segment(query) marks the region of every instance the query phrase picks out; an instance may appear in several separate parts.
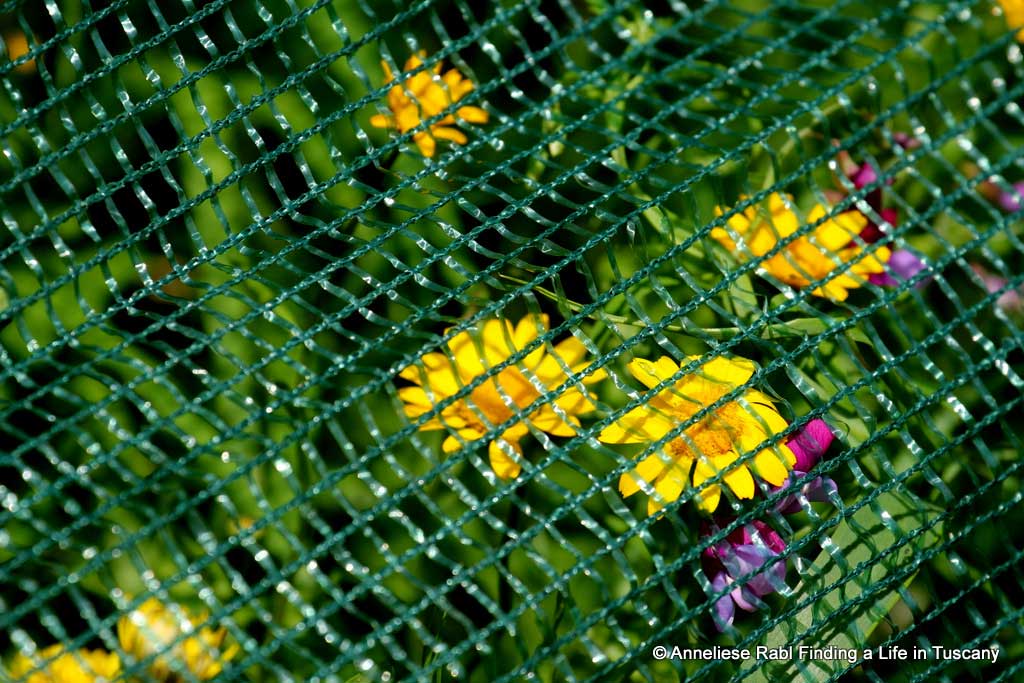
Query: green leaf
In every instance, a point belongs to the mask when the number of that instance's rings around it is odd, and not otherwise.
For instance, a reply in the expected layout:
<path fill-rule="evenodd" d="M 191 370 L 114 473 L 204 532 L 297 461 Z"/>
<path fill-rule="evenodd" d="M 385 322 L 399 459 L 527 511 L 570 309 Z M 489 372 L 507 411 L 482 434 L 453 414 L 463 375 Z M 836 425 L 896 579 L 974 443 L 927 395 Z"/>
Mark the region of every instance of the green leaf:
<path fill-rule="evenodd" d="M 941 524 L 930 525 L 940 512 L 939 508 L 897 492 L 885 492 L 840 523 L 831 538 L 831 544 L 820 553 L 794 591 L 797 601 L 813 601 L 774 628 L 759 644 L 771 648 L 791 648 L 792 660 L 760 663 L 747 659 L 744 668 L 755 667 L 750 682 L 789 681 L 826 681 L 851 665 L 845 658 L 831 661 L 799 656 L 799 647 L 855 649 L 859 657 L 876 625 L 885 618 L 899 598 L 899 586 L 907 586 L 916 574 L 917 568 L 908 576 L 903 573 L 925 549 L 936 544 L 942 536 Z M 898 541 L 904 542 L 899 548 L 891 550 Z"/>

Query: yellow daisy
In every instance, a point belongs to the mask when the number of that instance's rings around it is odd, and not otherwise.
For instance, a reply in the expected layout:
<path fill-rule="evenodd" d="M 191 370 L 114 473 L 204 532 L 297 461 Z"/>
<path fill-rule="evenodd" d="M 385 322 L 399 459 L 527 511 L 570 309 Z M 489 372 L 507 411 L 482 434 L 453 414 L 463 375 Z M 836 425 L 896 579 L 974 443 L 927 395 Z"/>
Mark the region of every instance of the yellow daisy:
<path fill-rule="evenodd" d="M 458 70 L 453 68 L 440 75 L 442 67 L 440 61 L 429 70 L 423 70 L 399 83 L 386 63 L 381 62 L 389 83 L 396 83 L 388 92 L 387 102 L 391 115 L 376 114 L 369 121 L 375 127 L 396 129 L 402 133 L 408 132 L 447 109 L 474 89 L 472 82 L 464 78 Z M 433 157 L 436 149 L 436 139 L 446 139 L 458 144 L 465 144 L 468 137 L 454 126 L 458 119 L 470 123 L 484 124 L 490 119 L 486 110 L 475 106 L 463 106 L 456 109 L 453 115 L 449 113 L 426 129 L 414 133 L 413 139 L 424 156 Z M 421 66 L 427 53 L 421 52 L 407 60 L 404 66 L 405 74 Z"/>
<path fill-rule="evenodd" d="M 885 273 L 884 265 L 892 255 L 888 247 L 880 247 L 871 255 L 864 254 L 863 249 L 852 241 L 868 224 L 867 218 L 858 211 L 848 211 L 823 222 L 809 233 L 792 240 L 780 251 L 760 264 L 766 272 L 785 283 L 800 288 L 814 284 L 842 267 L 845 271 L 827 282 L 814 287 L 812 295 L 843 301 L 848 297 L 848 290 L 860 287 L 871 275 Z M 741 258 L 762 257 L 804 225 L 817 223 L 828 213 L 821 204 L 813 207 L 803 222 L 794 210 L 788 199 L 775 192 L 769 198 L 769 216 L 763 216 L 754 206 L 728 219 L 728 229 L 714 228 L 710 236 Z M 716 215 L 721 216 L 725 212 L 716 206 Z"/>
<path fill-rule="evenodd" d="M 208 617 L 205 613 L 196 615 L 187 613 L 179 608 L 173 609 L 150 597 L 129 615 L 122 617 L 118 622 L 117 629 L 121 647 L 138 660 L 142 660 L 159 651 L 170 648 L 150 661 L 148 672 L 157 681 L 175 681 L 182 678 L 177 672 L 187 669 L 195 679 L 209 680 L 221 672 L 224 663 L 232 659 L 238 650 L 237 644 L 223 649 L 226 632 L 225 628 L 213 629 L 200 625 L 206 622 Z"/>
<path fill-rule="evenodd" d="M 519 440 L 528 433 L 527 423 L 553 436 L 573 436 L 580 425 L 577 416 L 595 409 L 593 394 L 577 385 L 561 388 L 568 381 L 567 373 L 579 374 L 589 366 L 584 345 L 572 336 L 548 348 L 543 344 L 515 363 L 494 374 L 491 369 L 503 362 L 548 330 L 548 316 L 525 316 L 514 326 L 508 320 L 490 320 L 473 330 L 461 332 L 448 342 L 446 352 L 428 353 L 399 374 L 416 385 L 398 390 L 408 418 L 416 419 L 482 375 L 491 375 L 468 395 L 446 406 L 440 413 L 420 426 L 423 431 L 446 429 L 452 432 L 443 443 L 443 450 L 449 453 L 459 450 L 464 443 L 479 440 L 494 427 L 516 417 L 515 421 L 496 439 L 489 443 L 490 465 L 497 476 L 505 480 L 517 477 L 522 469 L 515 456 L 522 456 Z M 556 390 L 562 392 L 551 402 L 534 408 L 528 414 L 523 412 L 545 393 Z M 597 370 L 580 379 L 580 384 L 589 385 L 605 377 L 605 371 Z"/>
<path fill-rule="evenodd" d="M 751 499 L 756 487 L 751 470 L 761 479 L 774 486 L 782 485 L 796 461 L 795 454 L 783 443 L 758 451 L 750 461 L 751 465 L 735 463 L 741 455 L 752 450 L 788 426 L 766 394 L 747 388 L 739 399 L 728 402 L 706 413 L 701 419 L 637 464 L 636 468 L 622 475 L 619 482 L 620 492 L 628 498 L 645 486 L 657 493 L 648 500 L 648 514 L 655 514 L 668 503 L 677 499 L 690 484 L 697 488 L 720 472 L 725 472 L 723 481 L 739 499 Z M 602 442 L 618 444 L 658 442 L 681 424 L 749 380 L 755 369 L 753 362 L 739 358 L 729 359 L 718 357 L 704 363 L 696 372 L 684 376 L 659 392 L 646 403 L 631 410 L 601 432 L 598 438 Z M 661 357 L 657 362 L 635 359 L 627 366 L 631 374 L 650 389 L 673 377 L 681 368 L 669 358 Z M 712 513 L 718 506 L 721 492 L 719 484 L 709 484 L 695 494 L 699 509 Z M 686 364 L 699 360 L 699 356 L 687 357 Z"/>
<path fill-rule="evenodd" d="M 26 683 L 101 683 L 114 680 L 120 673 L 120 662 L 117 654 L 107 652 L 103 650 L 91 650 L 81 649 L 75 652 L 67 652 L 63 645 L 56 644 L 44 649 L 35 656 L 30 658 L 20 654 L 15 657 L 8 669 L 8 674 L 15 680 L 22 680 Z"/>

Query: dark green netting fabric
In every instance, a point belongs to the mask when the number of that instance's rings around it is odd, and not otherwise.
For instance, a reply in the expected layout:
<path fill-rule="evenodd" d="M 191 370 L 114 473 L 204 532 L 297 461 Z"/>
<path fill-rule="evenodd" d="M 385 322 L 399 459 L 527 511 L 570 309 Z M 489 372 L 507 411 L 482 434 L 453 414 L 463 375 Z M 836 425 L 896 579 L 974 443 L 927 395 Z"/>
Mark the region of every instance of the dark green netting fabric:
<path fill-rule="evenodd" d="M 1024 288 L 1024 59 L 1015 32 L 1024 22 L 1022 1 L 816 0 L 417 0 L 5 0 L 0 11 L 0 681 L 35 683 L 150 681 L 349 682 L 1024 681 L 1024 513 L 1021 486 Z"/>

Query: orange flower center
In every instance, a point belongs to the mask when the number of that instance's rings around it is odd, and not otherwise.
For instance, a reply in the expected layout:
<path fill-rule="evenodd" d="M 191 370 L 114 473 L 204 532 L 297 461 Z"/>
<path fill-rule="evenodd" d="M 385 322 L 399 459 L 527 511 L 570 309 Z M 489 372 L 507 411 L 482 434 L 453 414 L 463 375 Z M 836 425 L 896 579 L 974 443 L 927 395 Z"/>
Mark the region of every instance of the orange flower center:
<path fill-rule="evenodd" d="M 694 425 L 684 431 L 685 437 L 678 437 L 669 444 L 669 450 L 675 457 L 695 460 L 702 456 L 708 458 L 719 456 L 734 450 L 734 441 L 730 434 L 730 430 L 719 411 L 715 411 Z M 724 414 L 730 406 L 726 406 L 720 410 Z"/>

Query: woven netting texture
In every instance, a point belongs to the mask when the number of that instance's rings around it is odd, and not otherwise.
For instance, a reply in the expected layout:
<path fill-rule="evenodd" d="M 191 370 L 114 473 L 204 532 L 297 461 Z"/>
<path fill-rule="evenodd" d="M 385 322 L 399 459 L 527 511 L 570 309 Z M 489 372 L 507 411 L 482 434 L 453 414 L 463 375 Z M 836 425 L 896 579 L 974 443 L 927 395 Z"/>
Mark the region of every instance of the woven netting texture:
<path fill-rule="evenodd" d="M 872 0 L 415 0 L 3 0 L 0 20 L 0 680 L 24 683 L 339 682 L 1024 681 L 1024 512 L 1022 508 L 1024 219 L 1024 2 Z"/>

